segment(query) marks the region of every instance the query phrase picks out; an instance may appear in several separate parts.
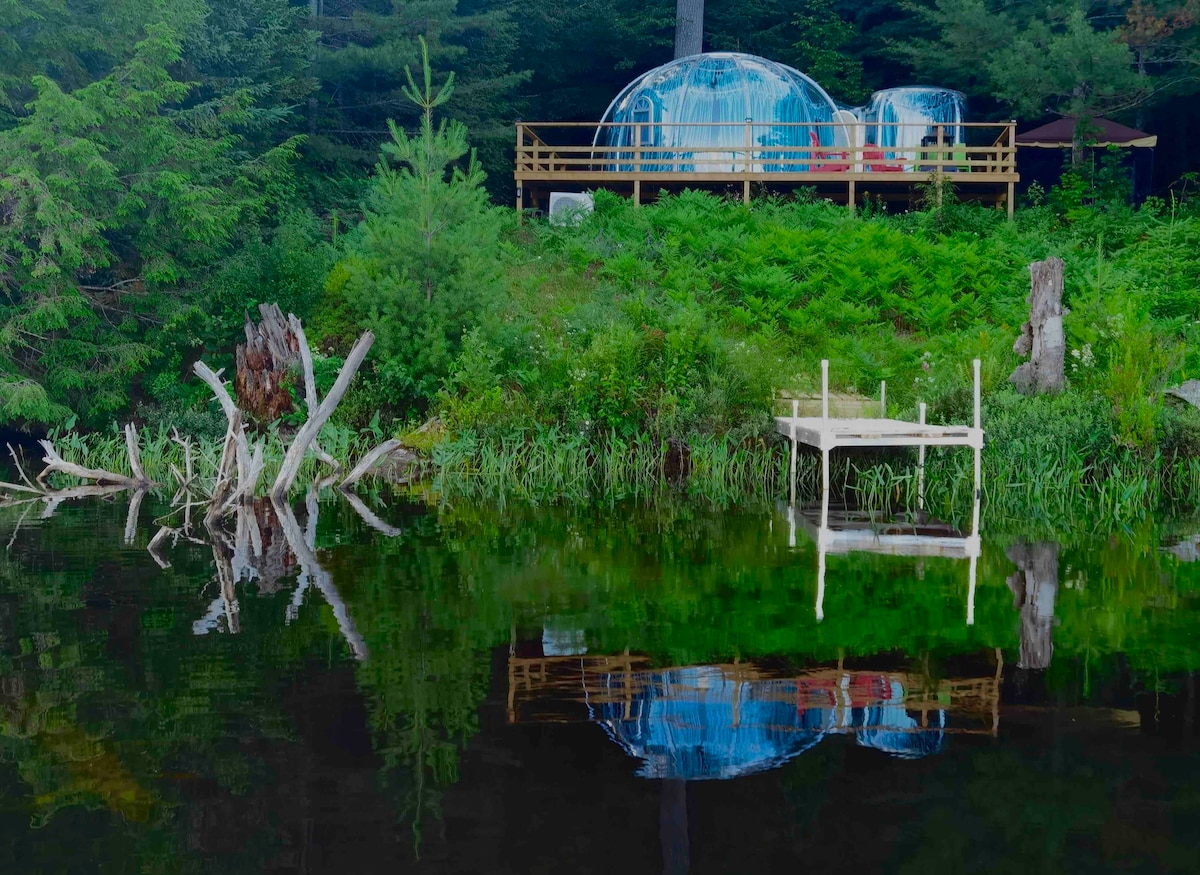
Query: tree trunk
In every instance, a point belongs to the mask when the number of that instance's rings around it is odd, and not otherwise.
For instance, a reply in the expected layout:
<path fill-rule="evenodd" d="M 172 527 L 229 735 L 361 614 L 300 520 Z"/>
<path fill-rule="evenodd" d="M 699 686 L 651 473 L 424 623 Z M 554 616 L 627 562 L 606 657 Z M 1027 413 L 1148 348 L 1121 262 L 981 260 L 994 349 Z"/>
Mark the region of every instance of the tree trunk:
<path fill-rule="evenodd" d="M 702 53 L 704 10 L 704 0 L 677 0 L 676 27 L 674 49 L 674 57 L 679 58 Z"/>
<path fill-rule="evenodd" d="M 1030 318 L 1022 327 L 1020 335 L 1014 345 L 1014 349 L 1018 354 L 1030 356 L 1030 360 L 1017 368 L 1009 378 L 1020 393 L 1028 395 L 1060 392 L 1066 387 L 1065 369 L 1065 339 L 1063 326 L 1062 305 L 1064 264 L 1060 258 L 1049 258 L 1044 261 L 1030 264 L 1031 290 L 1028 300 L 1030 307 Z"/>
<path fill-rule="evenodd" d="M 264 425 L 293 410 L 292 396 L 289 387 L 289 376 L 301 359 L 301 340 L 276 304 L 261 304 L 259 308 L 261 322 L 255 327 L 247 314 L 244 327 L 246 343 L 236 348 L 236 370 L 234 383 L 237 397 L 242 409 L 255 421 Z"/>

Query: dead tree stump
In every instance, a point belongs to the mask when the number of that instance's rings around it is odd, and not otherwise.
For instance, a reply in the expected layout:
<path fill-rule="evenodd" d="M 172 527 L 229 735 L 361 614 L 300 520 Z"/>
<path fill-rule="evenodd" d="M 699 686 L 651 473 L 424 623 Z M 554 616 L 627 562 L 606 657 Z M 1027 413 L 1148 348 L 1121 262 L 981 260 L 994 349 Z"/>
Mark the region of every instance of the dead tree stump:
<path fill-rule="evenodd" d="M 1044 261 L 1031 263 L 1031 291 L 1027 300 L 1030 306 L 1030 319 L 1022 325 L 1021 333 L 1014 345 L 1014 351 L 1021 355 L 1028 355 L 1031 359 L 1019 366 L 1009 378 L 1019 392 L 1026 395 L 1061 392 L 1066 386 L 1065 369 L 1065 339 L 1063 327 L 1062 299 L 1064 279 L 1064 262 L 1057 258 L 1049 258 Z"/>
<path fill-rule="evenodd" d="M 236 352 L 235 390 L 240 407 L 259 424 L 267 424 L 294 410 L 290 386 L 301 362 L 300 339 L 276 304 L 259 304 L 261 322 L 255 326 L 247 313 L 245 324 L 246 343 L 238 346 Z"/>

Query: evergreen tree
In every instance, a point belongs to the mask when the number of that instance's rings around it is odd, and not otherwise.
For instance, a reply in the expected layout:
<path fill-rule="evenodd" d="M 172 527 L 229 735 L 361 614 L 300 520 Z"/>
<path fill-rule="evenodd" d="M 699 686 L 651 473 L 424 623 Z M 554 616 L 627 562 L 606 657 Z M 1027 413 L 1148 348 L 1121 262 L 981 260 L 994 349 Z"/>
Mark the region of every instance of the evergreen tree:
<path fill-rule="evenodd" d="M 384 144 L 376 172 L 363 203 L 364 219 L 347 240 L 345 255 L 332 270 L 327 288 L 357 320 L 377 334 L 378 371 L 392 399 L 412 401 L 433 396 L 459 349 L 463 332 L 476 323 L 500 290 L 498 250 L 500 223 L 483 187 L 486 176 L 467 140 L 467 127 L 457 120 L 434 122 L 434 110 L 446 104 L 454 90 L 454 75 L 435 88 L 427 49 L 422 45 L 422 83 L 418 86 L 409 73 L 403 93 L 421 113 L 418 134 L 411 136 L 392 120 L 388 124 L 392 140 Z"/>
<path fill-rule="evenodd" d="M 253 95 L 243 88 L 188 107 L 189 85 L 171 74 L 182 59 L 183 34 L 197 33 L 208 9 L 202 3 L 177 1 L 159 18 L 136 28 L 140 38 L 102 77 L 72 89 L 43 74 L 29 77 L 33 95 L 0 133 L 0 247 L 6 256 L 0 270 L 0 416 L 9 421 L 53 421 L 73 411 L 98 422 L 128 405 L 130 385 L 156 354 L 147 336 L 182 307 L 205 271 L 225 254 L 244 223 L 259 220 L 269 204 L 289 195 L 289 160 L 298 144 L 294 139 L 257 153 L 248 153 L 238 129 L 252 121 Z"/>

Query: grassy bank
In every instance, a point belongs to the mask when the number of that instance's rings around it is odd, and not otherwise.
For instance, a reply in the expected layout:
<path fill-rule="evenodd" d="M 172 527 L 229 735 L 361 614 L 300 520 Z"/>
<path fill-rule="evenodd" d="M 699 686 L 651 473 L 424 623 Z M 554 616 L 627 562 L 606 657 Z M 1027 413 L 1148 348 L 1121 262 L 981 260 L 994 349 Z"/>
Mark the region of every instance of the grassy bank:
<path fill-rule="evenodd" d="M 416 220 L 385 203 L 346 239 L 308 318 L 319 382 L 331 380 L 350 337 L 367 326 L 379 336 L 371 355 L 322 440 L 328 450 L 348 460 L 378 438 L 403 433 L 435 413 L 446 427 L 437 440 L 423 445 L 444 488 L 459 493 L 586 496 L 679 487 L 703 495 L 783 496 L 784 457 L 770 423 L 777 391 L 815 391 L 821 358 L 829 358 L 834 390 L 872 395 L 887 380 L 889 415 L 911 419 L 924 401 L 933 423 L 962 423 L 970 419 L 970 359 L 983 360 L 986 497 L 993 512 L 1054 517 L 1082 510 L 1119 519 L 1159 505 L 1200 500 L 1200 412 L 1166 404 L 1161 390 L 1200 372 L 1200 208 L 1184 201 L 1129 207 L 1117 177 L 1077 179 L 1007 222 L 1002 213 L 941 198 L 937 206 L 892 216 L 869 207 L 858 215 L 802 196 L 743 204 L 692 191 L 639 209 L 613 195 L 597 192 L 595 212 L 573 227 L 552 226 L 536 218 L 518 226 L 512 212 L 472 201 L 453 246 L 428 265 L 389 241 Z M 1065 260 L 1069 389 L 1057 398 L 1025 399 L 1013 393 L 1006 378 L 1021 361 L 1011 348 L 1026 314 L 1030 262 L 1052 256 Z M 833 483 L 862 502 L 911 506 L 915 500 L 914 458 L 892 453 L 879 466 L 857 457 L 841 460 Z M 941 514 L 957 515 L 969 491 L 968 456 L 954 453 L 930 456 L 927 503 Z M 186 408 L 142 408 L 158 449 L 147 453 L 151 476 L 165 482 L 177 453 L 158 424 L 213 418 L 209 397 L 199 390 Z M 77 459 L 112 465 L 121 455 L 115 438 L 72 435 Z M 803 460 L 801 494 L 812 484 L 812 462 Z M 267 458 L 280 454 L 272 436 Z"/>

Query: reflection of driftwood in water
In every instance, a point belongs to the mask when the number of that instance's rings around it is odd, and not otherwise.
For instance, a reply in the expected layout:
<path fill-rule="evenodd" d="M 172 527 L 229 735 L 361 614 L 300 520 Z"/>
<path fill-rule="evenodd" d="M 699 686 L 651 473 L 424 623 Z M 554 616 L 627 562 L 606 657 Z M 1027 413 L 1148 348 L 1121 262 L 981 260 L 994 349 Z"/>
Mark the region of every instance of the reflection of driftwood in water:
<path fill-rule="evenodd" d="M 0 507 L 39 501 L 47 504 L 41 518 L 50 518 L 62 501 L 76 498 L 109 496 L 127 489 L 135 490 L 130 515 L 135 528 L 137 511 L 146 490 L 160 485 L 146 477 L 141 463 L 136 428 L 131 424 L 127 424 L 124 431 L 129 463 L 133 477 L 97 468 L 90 468 L 64 460 L 49 440 L 40 440 L 39 444 L 44 452 L 43 461 L 45 466 L 34 481 L 28 477 L 14 448 L 9 444 L 8 449 L 22 483 L 0 482 Z M 57 473 L 93 482 L 55 490 L 48 483 L 49 476 Z M 126 543 L 131 542 L 130 523 L 126 525 Z"/>
<path fill-rule="evenodd" d="M 298 524 L 290 504 L 283 500 L 272 500 L 285 536 L 301 568 L 301 584 L 308 581 L 319 590 L 332 609 L 340 630 L 358 660 L 367 659 L 367 648 L 364 640 L 355 627 L 346 607 L 333 583 L 331 575 L 320 564 L 315 554 L 315 536 L 318 507 L 315 492 L 310 489 L 307 502 L 309 532 L 308 539 Z"/>
<path fill-rule="evenodd" d="M 1014 595 L 1014 606 L 1020 610 L 1021 619 L 1019 668 L 1039 670 L 1049 668 L 1053 651 L 1052 632 L 1056 594 L 1058 586 L 1058 545 L 1054 543 L 1040 542 L 1035 544 L 1018 543 L 1007 550 L 1008 557 L 1018 567 L 1018 571 L 1007 578 L 1007 582 Z"/>

